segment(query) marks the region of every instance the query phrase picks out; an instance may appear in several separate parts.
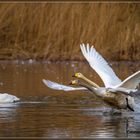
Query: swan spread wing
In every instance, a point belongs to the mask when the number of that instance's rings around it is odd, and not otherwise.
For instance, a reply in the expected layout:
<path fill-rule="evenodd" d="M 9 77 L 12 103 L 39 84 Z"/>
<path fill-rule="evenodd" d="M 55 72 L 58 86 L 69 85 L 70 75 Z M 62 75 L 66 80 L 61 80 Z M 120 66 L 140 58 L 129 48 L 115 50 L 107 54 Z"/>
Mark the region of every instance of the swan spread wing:
<path fill-rule="evenodd" d="M 44 84 L 50 88 L 57 90 L 71 91 L 78 90 L 88 90 L 86 88 L 82 87 L 75 87 L 67 86 L 60 84 L 59 84 L 55 82 L 51 82 L 53 81 L 42 79 L 44 80 L 42 80 Z"/>
<path fill-rule="evenodd" d="M 90 66 L 97 72 L 103 81 L 105 85 L 105 87 L 112 87 L 117 85 L 121 83 L 121 81 L 116 75 L 112 69 L 108 64 L 104 58 L 97 52 L 93 46 L 90 47 L 88 43 L 86 46 L 83 44 L 81 44 L 80 47 L 82 52 L 84 56 L 87 60 L 88 61 Z"/>
<path fill-rule="evenodd" d="M 136 89 L 136 88 L 140 82 L 140 70 L 136 72 L 127 78 L 118 85 L 114 88 L 121 87 L 131 89 Z"/>

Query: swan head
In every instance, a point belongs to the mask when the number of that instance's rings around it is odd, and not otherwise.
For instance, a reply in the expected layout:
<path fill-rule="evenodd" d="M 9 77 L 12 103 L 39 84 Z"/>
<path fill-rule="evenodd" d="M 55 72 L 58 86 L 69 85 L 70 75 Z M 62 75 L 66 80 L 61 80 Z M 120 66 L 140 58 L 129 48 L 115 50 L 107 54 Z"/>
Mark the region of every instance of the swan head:
<path fill-rule="evenodd" d="M 79 73 L 76 73 L 72 76 L 78 78 L 82 78 L 83 76 L 83 74 L 78 72 Z"/>

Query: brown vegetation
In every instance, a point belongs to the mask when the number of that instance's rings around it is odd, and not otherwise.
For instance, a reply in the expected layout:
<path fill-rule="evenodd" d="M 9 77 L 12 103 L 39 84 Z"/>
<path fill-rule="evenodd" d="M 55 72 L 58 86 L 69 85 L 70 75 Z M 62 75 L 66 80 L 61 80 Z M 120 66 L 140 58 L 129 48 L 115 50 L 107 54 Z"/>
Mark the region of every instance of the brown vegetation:
<path fill-rule="evenodd" d="M 109 60 L 140 60 L 140 4 L 136 3 L 81 3 L 10 3 L 1 3 L 0 6 L 0 59 L 27 59 L 31 58 L 35 59 L 58 60 L 83 60 L 84 58 L 81 54 L 79 46 L 80 43 L 87 43 L 94 44 L 96 49 L 106 58 Z"/>

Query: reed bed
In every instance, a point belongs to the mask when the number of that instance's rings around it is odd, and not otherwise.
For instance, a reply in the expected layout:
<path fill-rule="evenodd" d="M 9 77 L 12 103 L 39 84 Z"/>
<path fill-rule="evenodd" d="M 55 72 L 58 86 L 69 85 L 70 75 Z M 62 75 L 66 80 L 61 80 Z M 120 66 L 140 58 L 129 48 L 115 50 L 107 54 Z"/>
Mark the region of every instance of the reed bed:
<path fill-rule="evenodd" d="M 81 54 L 79 44 L 83 43 L 87 43 L 94 44 L 95 48 L 106 58 L 109 60 L 119 61 L 122 60 L 131 60 L 135 61 L 140 60 L 140 4 L 136 3 L 71 3 L 1 3 L 0 6 L 0 59 L 37 59 L 54 60 L 52 61 L 61 60 L 83 60 L 84 58 Z"/>

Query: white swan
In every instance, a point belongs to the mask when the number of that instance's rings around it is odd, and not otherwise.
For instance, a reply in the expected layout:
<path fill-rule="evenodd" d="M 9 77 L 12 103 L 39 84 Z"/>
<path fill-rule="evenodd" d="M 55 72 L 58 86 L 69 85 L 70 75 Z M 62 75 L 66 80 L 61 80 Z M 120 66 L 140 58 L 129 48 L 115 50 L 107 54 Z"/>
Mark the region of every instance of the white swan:
<path fill-rule="evenodd" d="M 114 107 L 121 109 L 125 109 L 129 108 L 132 111 L 134 111 L 134 106 L 135 102 L 134 101 L 134 97 L 132 97 L 137 91 L 136 87 L 137 87 L 140 82 L 140 70 L 130 76 L 124 80 L 122 81 L 118 78 L 112 69 L 105 60 L 95 49 L 95 48 L 89 46 L 89 44 L 88 43 L 86 47 L 83 43 L 80 47 L 83 54 L 89 63 L 89 64 L 99 75 L 102 80 L 103 80 L 105 87 L 100 87 L 95 83 L 88 79 L 80 73 L 76 73 L 75 76 L 76 77 L 82 79 L 92 86 L 82 85 L 80 86 L 82 87 L 75 87 L 67 86 L 56 83 L 43 79 L 44 84 L 53 89 L 60 90 L 68 91 L 79 90 L 88 90 L 94 93 L 107 103 L 108 103 Z"/>
<path fill-rule="evenodd" d="M 11 95 L 7 93 L 1 93 L 0 96 L 0 104 L 3 103 L 9 103 L 16 102 L 20 100 L 19 98 L 13 95 Z"/>
<path fill-rule="evenodd" d="M 88 43 L 86 47 L 84 44 L 81 44 L 80 47 L 83 54 L 89 63 L 89 64 L 99 75 L 103 81 L 105 85 L 105 88 L 109 90 L 107 91 L 115 92 L 119 91 L 120 92 L 125 92 L 127 94 L 134 93 L 138 90 L 136 88 L 137 86 L 140 82 L 140 70 L 130 76 L 123 81 L 121 83 L 121 81 L 116 75 L 112 69 L 105 60 L 95 49 L 95 48 L 89 46 L 89 44 Z M 47 86 L 53 89 L 58 90 L 70 91 L 73 90 L 87 90 L 87 89 L 82 87 L 74 88 L 76 87 L 67 86 L 60 84 L 47 80 L 43 79 L 43 83 Z"/>

